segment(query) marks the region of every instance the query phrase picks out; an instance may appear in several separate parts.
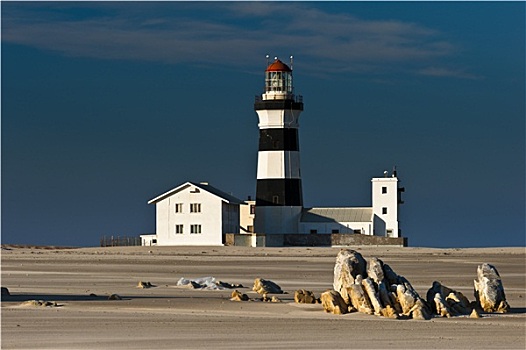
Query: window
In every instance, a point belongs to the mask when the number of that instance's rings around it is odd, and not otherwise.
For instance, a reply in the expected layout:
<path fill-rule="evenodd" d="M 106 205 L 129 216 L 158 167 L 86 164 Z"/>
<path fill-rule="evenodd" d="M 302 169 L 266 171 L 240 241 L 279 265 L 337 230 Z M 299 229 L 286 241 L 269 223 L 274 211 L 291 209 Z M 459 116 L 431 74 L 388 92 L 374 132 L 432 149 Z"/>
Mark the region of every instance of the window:
<path fill-rule="evenodd" d="M 279 204 L 279 196 L 275 195 L 272 197 L 272 200 L 273 204 Z"/>
<path fill-rule="evenodd" d="M 201 225 L 199 224 L 192 224 L 191 227 L 191 229 L 190 233 L 193 234 L 201 234 Z"/>
<path fill-rule="evenodd" d="M 251 215 L 255 214 L 255 205 L 250 205 L 250 214 L 253 214 Z"/>
<path fill-rule="evenodd" d="M 176 203 L 175 206 L 175 213 L 182 213 L 183 209 L 183 203 Z"/>
<path fill-rule="evenodd" d="M 339 229 L 332 229 L 331 233 L 335 234 L 339 233 Z"/>
<path fill-rule="evenodd" d="M 254 228 L 253 225 L 247 225 L 247 232 L 252 233 L 254 232 Z"/>
<path fill-rule="evenodd" d="M 387 207 L 383 207 L 382 210 L 382 214 L 385 214 L 383 215 L 387 214 Z"/>
<path fill-rule="evenodd" d="M 317 230 L 315 229 L 311 229 L 310 232 L 310 234 L 317 234 Z"/>
<path fill-rule="evenodd" d="M 197 213 L 201 212 L 201 204 L 199 203 L 191 203 L 190 206 L 190 212 L 193 213 Z"/>
<path fill-rule="evenodd" d="M 386 194 L 387 192 L 387 187 L 383 186 L 382 189 L 382 194 Z"/>
<path fill-rule="evenodd" d="M 182 224 L 178 224 L 176 225 L 175 226 L 175 233 L 178 234 L 183 234 L 183 226 Z"/>

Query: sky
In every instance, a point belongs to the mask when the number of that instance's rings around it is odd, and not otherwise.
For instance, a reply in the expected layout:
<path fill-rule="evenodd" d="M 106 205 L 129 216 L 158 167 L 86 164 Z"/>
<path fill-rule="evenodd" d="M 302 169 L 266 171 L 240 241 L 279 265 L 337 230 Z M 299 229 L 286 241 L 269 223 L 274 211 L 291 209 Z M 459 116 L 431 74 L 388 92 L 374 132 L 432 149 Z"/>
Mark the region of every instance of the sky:
<path fill-rule="evenodd" d="M 304 207 L 371 206 L 371 179 L 396 166 L 404 191 L 399 225 L 410 246 L 449 247 L 525 246 L 525 2 L 47 2 L 1 2 L 1 243 L 73 246 L 98 246 L 101 235 L 130 236 L 155 232 L 155 207 L 147 201 L 187 181 L 204 181 L 242 199 L 255 195 L 258 140 L 257 116 L 253 109 L 254 97 L 263 91 L 267 54 L 287 62 L 293 54 L 295 91 L 305 100 L 299 130 Z"/>

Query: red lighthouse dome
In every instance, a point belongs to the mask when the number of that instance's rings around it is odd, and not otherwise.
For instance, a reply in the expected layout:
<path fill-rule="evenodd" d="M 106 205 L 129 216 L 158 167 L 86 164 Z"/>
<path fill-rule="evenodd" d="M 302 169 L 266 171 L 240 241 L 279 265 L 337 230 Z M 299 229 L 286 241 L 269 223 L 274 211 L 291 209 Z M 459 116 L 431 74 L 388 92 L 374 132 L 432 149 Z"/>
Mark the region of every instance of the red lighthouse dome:
<path fill-rule="evenodd" d="M 277 71 L 284 72 L 289 72 L 293 71 L 289 68 L 289 66 L 285 64 L 280 60 L 276 58 L 274 62 L 268 65 L 266 72 L 279 72 Z"/>

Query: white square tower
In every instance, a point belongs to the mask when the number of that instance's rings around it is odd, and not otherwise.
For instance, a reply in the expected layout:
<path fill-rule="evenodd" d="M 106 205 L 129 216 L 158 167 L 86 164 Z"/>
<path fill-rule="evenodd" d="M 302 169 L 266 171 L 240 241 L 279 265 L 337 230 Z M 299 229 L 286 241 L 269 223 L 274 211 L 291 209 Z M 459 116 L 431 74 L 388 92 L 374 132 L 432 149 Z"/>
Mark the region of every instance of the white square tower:
<path fill-rule="evenodd" d="M 396 170 L 394 170 L 390 178 L 387 171 L 384 172 L 384 178 L 372 178 L 372 200 L 374 220 L 374 229 L 373 234 L 378 236 L 397 237 L 401 237 L 401 233 L 399 229 L 399 223 L 398 219 L 399 205 L 403 203 L 400 198 L 400 192 L 404 192 L 404 188 L 399 188 L 398 185 L 399 180 L 396 175 Z"/>

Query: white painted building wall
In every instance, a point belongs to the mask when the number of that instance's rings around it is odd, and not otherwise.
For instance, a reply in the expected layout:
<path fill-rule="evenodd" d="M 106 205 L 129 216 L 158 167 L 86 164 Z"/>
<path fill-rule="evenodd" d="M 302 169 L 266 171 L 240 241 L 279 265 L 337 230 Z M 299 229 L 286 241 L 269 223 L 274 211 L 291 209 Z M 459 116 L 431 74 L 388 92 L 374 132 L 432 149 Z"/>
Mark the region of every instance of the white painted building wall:
<path fill-rule="evenodd" d="M 149 204 L 156 204 L 156 225 L 157 245 L 223 245 L 223 233 L 239 233 L 239 202 L 232 203 L 191 183 L 188 182 L 150 201 Z M 193 213 L 191 209 L 192 205 L 199 205 L 199 210 Z M 199 225 L 194 227 L 196 232 L 192 234 L 192 225 Z"/>
<path fill-rule="evenodd" d="M 399 237 L 398 206 L 398 178 L 394 176 L 390 177 L 376 178 L 371 179 L 372 185 L 372 199 L 374 218 L 374 234 L 380 236 Z"/>
<path fill-rule="evenodd" d="M 240 229 L 239 233 L 253 233 L 254 231 L 255 206 L 255 201 L 251 200 L 247 200 L 244 204 L 240 205 Z"/>

